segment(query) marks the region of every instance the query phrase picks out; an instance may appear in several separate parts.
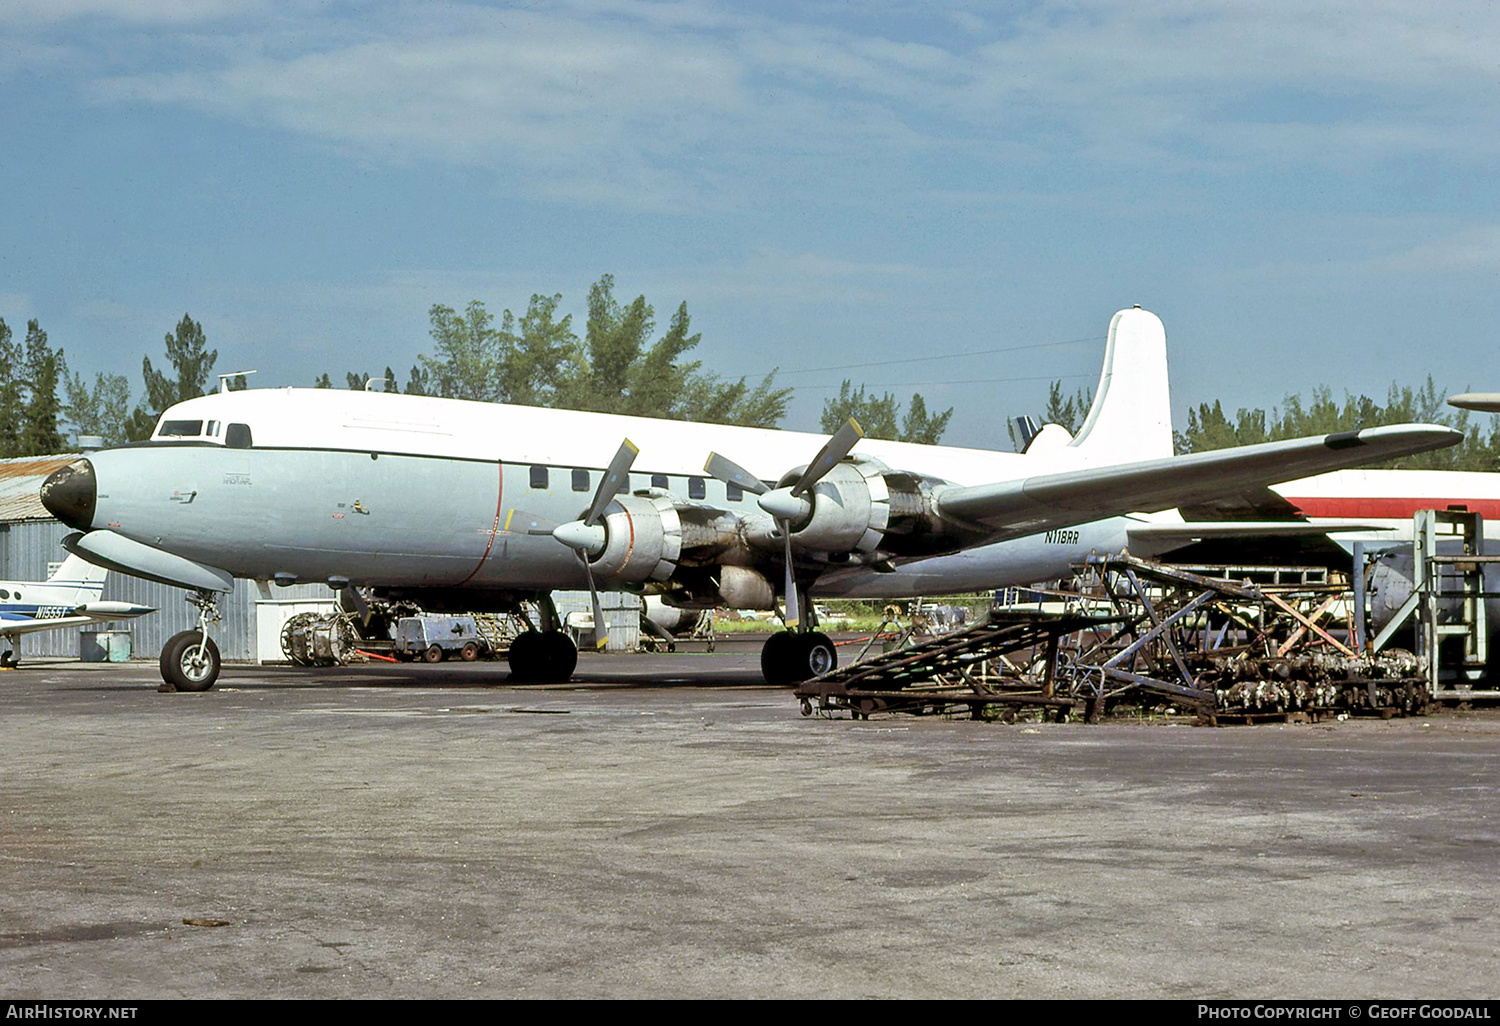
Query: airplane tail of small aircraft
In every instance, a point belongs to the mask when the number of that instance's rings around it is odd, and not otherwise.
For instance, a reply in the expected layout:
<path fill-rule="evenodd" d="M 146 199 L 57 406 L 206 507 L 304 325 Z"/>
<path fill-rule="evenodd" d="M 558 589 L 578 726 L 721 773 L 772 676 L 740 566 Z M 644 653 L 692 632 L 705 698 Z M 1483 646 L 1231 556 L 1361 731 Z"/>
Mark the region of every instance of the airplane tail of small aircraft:
<path fill-rule="evenodd" d="M 1103 370 L 1085 421 L 1070 445 L 1091 463 L 1098 464 L 1142 461 L 1173 456 L 1173 439 L 1164 325 L 1158 317 L 1138 306 L 1117 312 L 1110 322 Z"/>
<path fill-rule="evenodd" d="M 46 583 L 49 587 L 64 588 L 72 588 L 76 591 L 71 604 L 80 605 L 100 599 L 108 571 L 75 555 L 70 553 L 59 567 L 48 579 Z"/>

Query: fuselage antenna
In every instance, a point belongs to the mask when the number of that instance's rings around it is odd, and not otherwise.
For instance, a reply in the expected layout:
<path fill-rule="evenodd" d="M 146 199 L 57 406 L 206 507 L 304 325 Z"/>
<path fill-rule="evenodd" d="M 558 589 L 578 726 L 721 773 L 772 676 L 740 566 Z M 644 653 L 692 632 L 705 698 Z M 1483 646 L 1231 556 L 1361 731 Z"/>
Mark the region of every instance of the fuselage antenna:
<path fill-rule="evenodd" d="M 242 371 L 223 373 L 218 374 L 219 384 L 219 393 L 226 393 L 231 390 L 231 384 L 233 380 L 238 377 L 247 376 L 258 372 L 255 370 Z"/>

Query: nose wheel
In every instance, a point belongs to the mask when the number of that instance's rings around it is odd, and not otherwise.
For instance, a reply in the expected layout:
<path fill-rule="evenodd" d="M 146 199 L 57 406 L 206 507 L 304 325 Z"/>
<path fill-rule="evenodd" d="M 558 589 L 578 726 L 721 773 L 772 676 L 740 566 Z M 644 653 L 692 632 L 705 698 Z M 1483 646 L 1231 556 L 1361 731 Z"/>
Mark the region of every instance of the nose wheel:
<path fill-rule="evenodd" d="M 213 640 L 197 630 L 188 630 L 173 636 L 161 650 L 160 669 L 164 682 L 182 692 L 201 692 L 211 688 L 219 675 L 221 664 L 220 654 Z"/>
<path fill-rule="evenodd" d="M 160 670 L 166 689 L 187 692 L 201 692 L 210 689 L 216 681 L 221 668 L 221 657 L 216 645 L 208 633 L 209 625 L 219 621 L 216 595 L 208 592 L 189 593 L 188 600 L 199 609 L 199 629 L 183 631 L 170 638 L 161 651 L 159 663 Z"/>

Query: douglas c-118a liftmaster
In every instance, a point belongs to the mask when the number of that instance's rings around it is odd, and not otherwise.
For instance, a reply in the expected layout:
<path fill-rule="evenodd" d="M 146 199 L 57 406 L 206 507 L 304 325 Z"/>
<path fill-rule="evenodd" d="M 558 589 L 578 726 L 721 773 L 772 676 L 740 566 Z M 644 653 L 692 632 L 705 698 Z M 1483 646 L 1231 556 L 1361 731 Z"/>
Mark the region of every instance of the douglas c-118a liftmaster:
<path fill-rule="evenodd" d="M 219 656 L 208 632 L 218 595 L 237 577 L 277 583 L 316 582 L 414 602 L 431 611 L 516 611 L 525 600 L 539 603 L 542 622 L 516 639 L 508 659 L 515 679 L 555 682 L 570 677 L 578 656 L 551 609 L 551 591 L 601 586 L 657 593 L 674 606 L 784 609 L 788 630 L 770 636 L 761 655 L 766 678 L 776 683 L 802 680 L 834 667 L 836 650 L 817 627 L 810 596 L 908 597 L 1054 579 L 1092 552 L 1161 545 L 1186 530 L 1172 508 L 1218 494 L 1451 445 L 1459 433 L 1431 424 L 1394 426 L 1173 457 L 1164 327 L 1156 316 L 1137 307 L 1117 313 L 1110 324 L 1104 366 L 1090 411 L 1076 439 L 1054 424 L 1042 429 L 1023 454 L 867 440 L 853 421 L 831 436 L 367 392 L 299 389 L 245 390 L 193 398 L 164 411 L 149 442 L 95 452 L 54 473 L 41 488 L 45 507 L 75 531 L 64 543 L 70 551 L 111 569 L 183 587 L 201 610 L 201 629 L 180 633 L 162 651 L 163 675 L 180 689 L 207 689 L 219 671 Z"/>

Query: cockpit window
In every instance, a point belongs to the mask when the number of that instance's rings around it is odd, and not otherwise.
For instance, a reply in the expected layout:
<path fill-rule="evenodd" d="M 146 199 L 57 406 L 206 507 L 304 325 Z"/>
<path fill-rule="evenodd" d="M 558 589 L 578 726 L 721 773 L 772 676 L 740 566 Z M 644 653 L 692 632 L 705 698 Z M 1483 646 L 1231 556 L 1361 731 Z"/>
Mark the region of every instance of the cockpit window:
<path fill-rule="evenodd" d="M 230 423 L 225 431 L 225 446 L 235 448 L 252 448 L 252 434 L 249 426 L 241 423 Z"/>
<path fill-rule="evenodd" d="M 196 437 L 202 433 L 203 422 L 199 420 L 169 420 L 162 423 L 157 432 L 157 437 Z"/>

